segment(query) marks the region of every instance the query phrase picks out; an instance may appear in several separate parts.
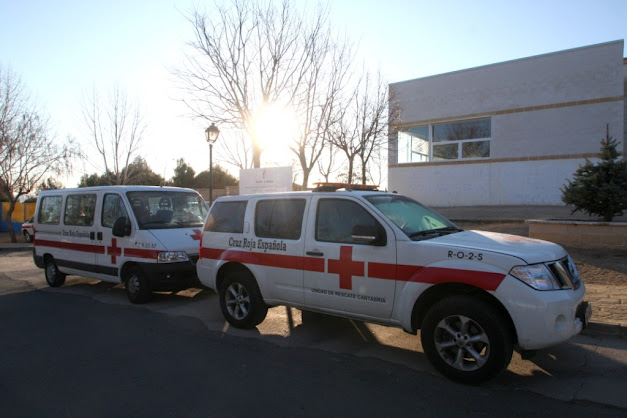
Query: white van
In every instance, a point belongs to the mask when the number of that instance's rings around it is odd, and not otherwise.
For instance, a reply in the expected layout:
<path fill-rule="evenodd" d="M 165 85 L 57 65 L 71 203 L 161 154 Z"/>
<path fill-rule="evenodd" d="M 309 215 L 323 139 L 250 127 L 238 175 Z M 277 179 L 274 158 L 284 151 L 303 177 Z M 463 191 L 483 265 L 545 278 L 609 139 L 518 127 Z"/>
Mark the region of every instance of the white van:
<path fill-rule="evenodd" d="M 498 375 L 509 363 L 515 346 L 524 353 L 557 344 L 579 333 L 590 317 L 590 305 L 584 301 L 585 287 L 572 260 L 563 248 L 553 243 L 516 236 L 480 231 L 464 231 L 436 212 L 405 196 L 348 185 L 324 185 L 315 191 L 223 197 L 216 200 L 206 220 L 197 268 L 199 281 L 218 292 L 221 309 L 227 321 L 237 328 L 252 328 L 264 320 L 269 306 L 283 305 L 397 327 L 414 334 L 420 329 L 424 352 L 437 370 L 452 379 L 466 383 L 478 383 Z"/>
<path fill-rule="evenodd" d="M 153 290 L 174 290 L 186 288 L 198 283 L 195 266 L 198 256 L 201 230 L 207 209 L 203 198 L 195 190 L 172 187 L 134 186 L 104 186 L 43 191 L 39 194 L 34 220 L 35 237 L 33 253 L 35 265 L 45 269 L 45 279 L 51 287 L 61 286 L 65 281 L 65 275 L 74 274 L 116 283 L 125 283 L 128 299 L 134 303 L 143 303 L 150 299 Z"/>

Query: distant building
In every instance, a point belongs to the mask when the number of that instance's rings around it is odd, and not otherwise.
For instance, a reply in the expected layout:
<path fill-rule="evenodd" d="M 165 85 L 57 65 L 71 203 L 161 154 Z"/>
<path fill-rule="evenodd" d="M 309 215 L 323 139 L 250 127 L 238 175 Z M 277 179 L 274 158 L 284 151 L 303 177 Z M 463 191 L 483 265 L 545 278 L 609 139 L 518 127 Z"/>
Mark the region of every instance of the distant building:
<path fill-rule="evenodd" d="M 389 188 L 433 206 L 508 205 L 562 205 L 560 189 L 586 159 L 597 157 L 608 123 L 611 136 L 620 141 L 619 150 L 624 156 L 625 128 L 627 124 L 627 102 L 625 95 L 627 80 L 627 59 L 623 58 L 623 40 L 621 40 L 412 80 L 390 84 L 390 109 L 399 109 L 398 121 L 390 120 Z"/>

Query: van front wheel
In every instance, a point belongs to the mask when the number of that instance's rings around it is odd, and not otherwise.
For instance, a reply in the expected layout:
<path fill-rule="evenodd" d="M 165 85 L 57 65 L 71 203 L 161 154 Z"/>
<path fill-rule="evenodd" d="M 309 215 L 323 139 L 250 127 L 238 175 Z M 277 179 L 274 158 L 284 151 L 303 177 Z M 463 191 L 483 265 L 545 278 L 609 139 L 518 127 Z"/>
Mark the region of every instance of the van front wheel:
<path fill-rule="evenodd" d="M 134 267 L 129 270 L 125 281 L 125 285 L 127 296 L 130 302 L 136 304 L 141 304 L 146 302 L 150 299 L 152 295 L 149 282 L 141 270 L 137 267 Z"/>
<path fill-rule="evenodd" d="M 50 287 L 58 287 L 63 285 L 65 281 L 66 275 L 60 272 L 53 258 L 51 257 L 46 259 L 44 269 L 45 267 L 45 276 L 46 280 Z"/>
<path fill-rule="evenodd" d="M 222 312 L 227 321 L 233 326 L 237 328 L 250 329 L 261 323 L 265 319 L 268 308 L 263 299 L 260 291 L 255 281 L 250 275 L 243 272 L 235 272 L 229 274 L 225 279 L 219 290 L 219 299 Z"/>

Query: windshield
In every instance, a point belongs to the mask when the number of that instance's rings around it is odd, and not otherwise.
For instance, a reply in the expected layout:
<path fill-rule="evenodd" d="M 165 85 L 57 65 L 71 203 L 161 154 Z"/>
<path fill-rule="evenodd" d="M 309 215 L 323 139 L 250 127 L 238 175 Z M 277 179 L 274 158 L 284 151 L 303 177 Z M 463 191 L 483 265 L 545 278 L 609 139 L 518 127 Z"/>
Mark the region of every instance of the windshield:
<path fill-rule="evenodd" d="M 127 196 L 138 223 L 140 229 L 170 229 L 196 227 L 202 227 L 207 211 L 202 197 L 196 193 L 169 191 L 156 189 L 149 191 L 139 191 L 127 192 Z"/>
<path fill-rule="evenodd" d="M 378 210 L 403 231 L 406 235 L 414 240 L 421 240 L 461 231 L 458 227 L 438 213 L 419 203 L 414 200 L 402 195 L 395 195 L 384 194 L 380 195 L 364 196 Z"/>

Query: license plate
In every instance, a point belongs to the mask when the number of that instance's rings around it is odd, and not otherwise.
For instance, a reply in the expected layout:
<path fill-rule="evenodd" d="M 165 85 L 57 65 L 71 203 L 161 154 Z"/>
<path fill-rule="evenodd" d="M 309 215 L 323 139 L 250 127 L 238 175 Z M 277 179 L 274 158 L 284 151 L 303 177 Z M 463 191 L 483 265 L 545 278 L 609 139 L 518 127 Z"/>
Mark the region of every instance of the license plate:
<path fill-rule="evenodd" d="M 582 329 L 585 329 L 590 320 L 592 311 L 590 303 L 586 301 L 584 301 L 578 306 L 576 316 L 582 321 L 582 325 L 583 325 Z"/>

